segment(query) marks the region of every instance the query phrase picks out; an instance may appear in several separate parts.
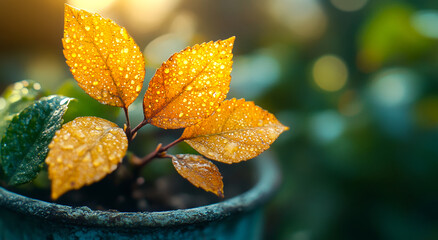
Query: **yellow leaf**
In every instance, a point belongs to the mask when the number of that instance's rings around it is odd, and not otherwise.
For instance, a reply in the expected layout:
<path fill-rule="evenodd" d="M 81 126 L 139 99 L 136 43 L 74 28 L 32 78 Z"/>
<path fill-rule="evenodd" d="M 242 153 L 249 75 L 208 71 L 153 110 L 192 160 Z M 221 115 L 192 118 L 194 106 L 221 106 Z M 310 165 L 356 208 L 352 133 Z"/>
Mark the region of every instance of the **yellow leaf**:
<path fill-rule="evenodd" d="M 86 11 L 77 9 L 66 4 L 65 9 L 64 38 L 63 37 L 64 54 L 71 71 L 75 79 L 83 90 L 92 97 L 104 104 L 121 107 L 127 107 L 136 99 L 142 88 L 145 72 L 145 68 L 144 59 L 140 49 L 126 31 L 125 28 L 119 26 L 111 20 L 103 18 L 99 15 L 90 13 Z"/>
<path fill-rule="evenodd" d="M 232 49 L 235 37 L 232 37 L 226 40 L 206 43 L 189 47 L 182 51 L 173 55 L 159 68 L 149 84 L 143 103 L 145 119 L 153 125 L 167 129 L 183 128 L 194 124 L 211 115 L 225 98 L 229 90 L 229 86 L 231 78 L 230 75 L 232 67 Z"/>
<path fill-rule="evenodd" d="M 205 190 L 213 193 L 220 197 L 224 198 L 223 191 L 223 186 L 222 177 L 216 165 L 209 161 L 198 155 L 182 154 L 178 154 L 172 158 L 172 162 L 175 168 L 180 175 L 185 178 L 191 183 L 197 187 L 200 187 Z"/>
<path fill-rule="evenodd" d="M 52 199 L 56 199 L 66 192 L 98 181 L 108 174 L 115 170 L 117 166 L 122 160 L 126 152 L 128 144 L 127 138 L 123 130 L 113 123 L 104 119 L 93 117 L 79 117 L 63 126 L 56 134 L 49 146 L 50 150 L 46 159 L 47 164 L 52 187 Z"/>
<path fill-rule="evenodd" d="M 200 153 L 208 158 L 226 163 L 234 163 L 250 159 L 255 157 L 270 147 L 270 144 L 284 131 L 289 129 L 276 119 L 274 115 L 257 106 L 252 102 L 247 102 L 243 99 L 238 100 L 232 99 L 223 102 L 214 114 L 205 120 L 195 125 L 185 129 L 181 137 L 186 142 Z"/>

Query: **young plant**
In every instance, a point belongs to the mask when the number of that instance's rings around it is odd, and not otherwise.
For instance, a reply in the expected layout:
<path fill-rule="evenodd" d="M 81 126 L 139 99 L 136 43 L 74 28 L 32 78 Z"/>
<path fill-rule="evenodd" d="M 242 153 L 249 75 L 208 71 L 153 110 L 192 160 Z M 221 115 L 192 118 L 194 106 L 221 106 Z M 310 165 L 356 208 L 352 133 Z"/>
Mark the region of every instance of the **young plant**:
<path fill-rule="evenodd" d="M 140 49 L 124 28 L 119 26 L 111 20 L 65 4 L 65 19 L 63 43 L 65 56 L 71 72 L 81 88 L 89 95 L 101 103 L 122 108 L 126 118 L 126 123 L 123 129 L 108 120 L 95 117 L 79 117 L 65 124 L 58 131 L 62 117 L 70 98 L 55 96 L 41 101 L 45 102 L 32 105 L 31 109 L 41 110 L 45 106 L 56 106 L 40 114 L 46 118 L 33 121 L 45 126 L 35 130 L 38 136 L 19 148 L 11 142 L 23 141 L 29 137 L 20 131 L 29 131 L 28 127 L 10 126 L 14 124 L 24 126 L 26 116 L 23 112 L 13 119 L 2 142 L 2 164 L 8 183 L 15 184 L 30 181 L 41 167 L 43 158 L 47 164 L 52 190 L 51 199 L 56 199 L 66 192 L 98 181 L 116 169 L 125 156 L 129 143 L 134 139 L 141 128 L 149 124 L 165 129 L 176 129 L 185 128 L 182 136 L 166 146 L 159 144 L 155 150 L 146 156 L 132 158 L 132 164 L 141 167 L 155 158 L 171 158 L 173 165 L 179 174 L 196 186 L 223 198 L 223 188 L 222 177 L 217 167 L 208 159 L 230 164 L 254 158 L 267 149 L 278 136 L 288 128 L 280 123 L 275 116 L 250 102 L 240 99 L 225 100 L 231 79 L 233 38 L 205 43 L 189 47 L 171 56 L 155 73 L 143 98 L 144 120 L 135 127 L 131 126 L 128 109 L 140 93 L 143 85 L 145 70 L 144 58 Z M 183 141 L 187 143 L 202 155 L 184 154 L 171 155 L 167 153 L 168 149 Z M 19 181 L 15 181 L 28 166 L 35 168 L 28 171 L 33 175 Z M 37 152 L 39 157 L 35 160 L 35 152 L 29 146 L 45 150 Z M 49 125 L 50 129 L 46 135 L 45 131 Z"/>

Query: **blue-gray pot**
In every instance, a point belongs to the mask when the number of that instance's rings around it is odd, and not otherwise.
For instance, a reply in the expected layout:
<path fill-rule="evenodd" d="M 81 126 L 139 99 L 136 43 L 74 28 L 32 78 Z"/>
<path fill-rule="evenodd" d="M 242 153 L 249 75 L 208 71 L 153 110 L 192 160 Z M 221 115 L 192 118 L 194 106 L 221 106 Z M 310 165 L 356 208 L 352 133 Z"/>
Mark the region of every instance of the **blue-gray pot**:
<path fill-rule="evenodd" d="M 278 188 L 280 176 L 279 169 L 274 161 L 265 153 L 263 158 L 249 160 L 255 164 L 255 169 L 258 180 L 250 190 L 233 198 L 214 204 L 195 208 L 160 212 L 120 212 L 92 210 L 86 207 L 73 207 L 32 199 L 0 188 L 0 238 L 5 240 L 28 239 L 141 239 L 260 239 L 262 235 L 263 223 L 263 210 L 264 206 Z"/>

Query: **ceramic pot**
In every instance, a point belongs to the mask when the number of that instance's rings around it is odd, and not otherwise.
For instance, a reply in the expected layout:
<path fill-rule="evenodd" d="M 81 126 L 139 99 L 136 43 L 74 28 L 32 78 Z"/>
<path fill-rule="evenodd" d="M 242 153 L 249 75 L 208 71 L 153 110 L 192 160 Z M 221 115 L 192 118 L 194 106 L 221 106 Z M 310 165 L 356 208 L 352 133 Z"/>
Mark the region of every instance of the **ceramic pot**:
<path fill-rule="evenodd" d="M 14 240 L 21 239 L 140 239 L 261 239 L 263 229 L 263 209 L 268 200 L 272 198 L 278 187 L 280 180 L 280 173 L 275 161 L 269 157 L 269 154 L 263 154 L 263 157 L 250 160 L 255 166 L 254 170 L 257 180 L 251 189 L 237 196 L 221 202 L 201 207 L 186 209 L 158 212 L 126 212 L 91 210 L 87 207 L 72 207 L 29 198 L 0 188 L 0 239 Z"/>

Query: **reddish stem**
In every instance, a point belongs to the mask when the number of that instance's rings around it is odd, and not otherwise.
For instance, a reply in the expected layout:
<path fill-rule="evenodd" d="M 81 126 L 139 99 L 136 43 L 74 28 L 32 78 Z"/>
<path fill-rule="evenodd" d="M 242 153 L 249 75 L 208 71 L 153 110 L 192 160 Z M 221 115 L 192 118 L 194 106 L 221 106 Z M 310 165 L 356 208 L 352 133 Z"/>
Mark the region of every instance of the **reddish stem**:
<path fill-rule="evenodd" d="M 133 132 L 132 133 L 130 123 L 128 110 L 124 105 L 123 109 L 125 114 L 126 120 L 126 129 L 124 129 L 129 142 L 132 140 Z"/>
<path fill-rule="evenodd" d="M 140 124 L 133 129 L 131 130 L 131 134 L 133 135 L 141 128 L 149 123 L 149 121 L 145 119 L 140 123 Z"/>
<path fill-rule="evenodd" d="M 138 158 L 134 160 L 133 159 L 133 164 L 134 164 L 141 167 L 153 160 L 155 158 L 167 158 L 171 157 L 170 155 L 166 154 L 166 151 L 170 148 L 174 146 L 183 140 L 184 139 L 180 138 L 163 147 L 161 143 L 159 144 L 158 145 L 155 150 L 144 157 L 142 158 Z"/>

